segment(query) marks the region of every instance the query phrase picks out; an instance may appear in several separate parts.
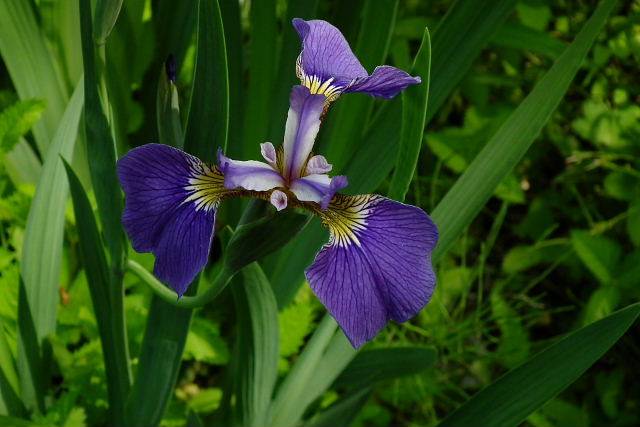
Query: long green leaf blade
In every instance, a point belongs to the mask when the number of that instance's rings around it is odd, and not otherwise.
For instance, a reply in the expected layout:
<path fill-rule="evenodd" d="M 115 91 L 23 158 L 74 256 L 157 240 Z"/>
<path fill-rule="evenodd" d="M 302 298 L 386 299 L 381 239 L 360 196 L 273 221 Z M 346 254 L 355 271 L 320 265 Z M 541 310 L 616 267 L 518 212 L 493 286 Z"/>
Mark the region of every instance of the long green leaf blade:
<path fill-rule="evenodd" d="M 0 0 L 0 53 L 18 93 L 21 99 L 35 98 L 46 99 L 47 107 L 42 118 L 35 126 L 33 130 L 36 143 L 41 155 L 45 156 L 55 134 L 66 107 L 69 95 L 59 68 L 48 45 L 42 30 L 38 25 L 31 2 L 27 1 Z"/>
<path fill-rule="evenodd" d="M 615 0 L 603 1 L 571 44 L 491 139 L 433 211 L 432 216 L 439 227 L 441 233 L 438 245 L 432 258 L 437 259 L 450 247 L 482 208 L 491 196 L 498 185 L 516 165 L 536 138 L 542 128 L 560 102 L 607 17 L 615 4 Z"/>
<path fill-rule="evenodd" d="M 226 151 L 229 116 L 229 94 L 226 50 L 222 18 L 217 0 L 200 0 L 198 8 L 198 22 L 196 55 L 194 76 L 187 123 L 185 131 L 185 139 L 184 146 L 186 151 L 206 161 L 213 162 L 215 158 L 215 151 L 218 147 Z"/>
<path fill-rule="evenodd" d="M 110 419 L 121 422 L 125 411 L 126 393 L 129 389 L 128 352 L 122 348 L 118 338 L 117 323 L 113 322 L 109 291 L 112 281 L 101 237 L 96 223 L 91 205 L 79 179 L 69 164 L 65 162 L 65 166 L 70 188 L 78 231 L 81 261 L 85 271 L 100 335 L 107 379 Z"/>
<path fill-rule="evenodd" d="M 422 77 L 422 84 L 407 88 L 401 95 L 402 99 L 402 122 L 400 134 L 400 144 L 394 172 L 390 183 L 389 198 L 403 202 L 409 188 L 418 160 L 424 132 L 429 94 L 431 53 L 431 44 L 429 32 L 426 27 L 420 49 L 417 53 L 411 74 Z"/>
<path fill-rule="evenodd" d="M 60 159 L 61 155 L 67 158 L 72 156 L 77 135 L 84 97 L 82 80 L 74 92 L 45 158 L 42 172 L 28 216 L 25 232 L 23 252 L 20 269 L 24 285 L 21 290 L 25 293 L 19 310 L 32 321 L 33 325 L 20 325 L 32 329 L 37 350 L 30 347 L 29 351 L 41 352 L 42 343 L 46 336 L 55 332 L 58 300 L 58 291 L 67 195 L 68 187 L 63 165 Z M 26 355 L 19 352 L 18 367 L 20 373 L 22 396 L 27 408 L 34 409 L 37 405 L 42 411 L 43 407 L 41 392 L 44 379 L 41 372 L 33 372 L 34 365 L 28 363 Z M 19 345 L 19 351 L 26 351 L 25 345 Z M 30 330 L 27 335 L 32 335 Z"/>
<path fill-rule="evenodd" d="M 269 406 L 278 371 L 279 349 L 278 311 L 275 298 L 270 285 L 260 267 L 257 263 L 252 263 L 243 269 L 241 273 L 241 283 L 237 283 L 232 287 L 239 325 L 237 354 L 239 358 L 235 365 L 234 377 L 236 382 L 236 394 L 238 401 L 237 405 L 240 410 L 238 425 L 257 426 L 262 426 L 266 425 Z"/>
<path fill-rule="evenodd" d="M 547 402 L 576 380 L 614 344 L 635 321 L 640 313 L 640 304 L 634 304 L 574 332 L 535 356 L 519 367 L 512 370 L 495 382 L 474 396 L 441 422 L 440 426 L 495 426 L 518 425 L 528 416 Z"/>
<path fill-rule="evenodd" d="M 268 136 L 271 102 L 275 72 L 276 44 L 277 39 L 276 18 L 276 0 L 264 0 L 251 2 L 250 13 L 250 43 L 249 80 L 245 103 L 242 154 L 242 158 L 253 159 L 259 154 L 259 144 Z"/>

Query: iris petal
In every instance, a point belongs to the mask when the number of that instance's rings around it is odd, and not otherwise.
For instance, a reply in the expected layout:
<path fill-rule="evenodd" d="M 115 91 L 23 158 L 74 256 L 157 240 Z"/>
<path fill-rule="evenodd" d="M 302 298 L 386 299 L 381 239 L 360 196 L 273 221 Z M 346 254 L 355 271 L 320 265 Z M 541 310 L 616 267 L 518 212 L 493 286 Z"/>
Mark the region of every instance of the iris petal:
<path fill-rule="evenodd" d="M 313 290 L 339 324 L 356 349 L 374 337 L 390 319 L 401 322 L 406 321 L 415 315 L 428 303 L 435 288 L 435 276 L 431 263 L 431 252 L 436 245 L 438 233 L 435 225 L 426 213 L 416 207 L 407 205 L 376 195 L 358 196 L 336 196 L 323 216 L 323 222 L 330 228 L 331 240 L 318 254 L 312 266 L 306 270 L 306 276 Z"/>
<path fill-rule="evenodd" d="M 299 18 L 295 18 L 292 22 L 302 41 L 303 47 L 298 63 L 298 77 L 302 79 L 307 76 L 313 93 L 322 93 L 312 89 L 319 89 L 327 80 L 332 79 L 331 86 L 342 90 L 348 86 L 353 79 L 368 76 L 367 72 L 353 53 L 348 43 L 340 31 L 335 27 L 327 22 L 320 20 L 305 21 Z"/>
<path fill-rule="evenodd" d="M 293 180 L 290 184 L 289 188 L 296 196 L 301 201 L 309 201 L 319 203 L 322 210 L 326 209 L 336 192 L 341 189 L 347 186 L 347 180 L 345 176 L 336 176 L 332 178 L 325 174 L 314 174 Z"/>
<path fill-rule="evenodd" d="M 413 77 L 404 71 L 390 66 L 378 66 L 370 76 L 363 78 L 357 79 L 351 86 L 346 89 L 346 92 L 361 92 L 376 97 L 390 99 L 394 97 L 408 86 L 412 84 L 417 84 L 421 83 L 420 77 Z"/>
<path fill-rule="evenodd" d="M 117 162 L 118 175 L 126 196 L 126 203 L 122 218 L 124 226 L 131 238 L 133 247 L 138 252 L 152 252 L 156 257 L 154 273 L 157 277 L 172 286 L 179 296 L 184 293 L 191 282 L 207 261 L 214 229 L 215 217 L 220 196 L 228 191 L 223 186 L 223 179 L 217 169 L 202 162 L 195 157 L 171 147 L 157 144 L 147 144 L 130 151 Z"/>
<path fill-rule="evenodd" d="M 264 191 L 283 186 L 285 182 L 281 174 L 268 164 L 258 161 L 239 161 L 230 159 L 223 155 L 219 150 L 218 155 L 219 166 L 224 176 L 224 186 L 228 189 L 243 188 L 247 190 Z"/>
<path fill-rule="evenodd" d="M 323 95 L 312 95 L 308 88 L 299 85 L 293 87 L 290 97 L 290 108 L 288 114 L 283 145 L 284 153 L 284 176 L 290 179 L 294 179 L 300 176 L 303 169 L 312 150 L 321 122 L 320 118 L 324 109 L 324 103 L 327 98 Z"/>
<path fill-rule="evenodd" d="M 296 73 L 302 84 L 310 89 L 312 93 L 321 93 L 327 96 L 328 101 L 333 101 L 343 92 L 362 92 L 375 97 L 392 98 L 409 85 L 421 83 L 420 77 L 413 77 L 403 71 L 391 66 L 378 66 L 370 76 L 353 53 L 347 41 L 338 29 L 327 22 L 320 20 L 305 21 L 299 18 L 294 18 L 293 24 L 302 41 L 303 48 L 296 65 Z"/>

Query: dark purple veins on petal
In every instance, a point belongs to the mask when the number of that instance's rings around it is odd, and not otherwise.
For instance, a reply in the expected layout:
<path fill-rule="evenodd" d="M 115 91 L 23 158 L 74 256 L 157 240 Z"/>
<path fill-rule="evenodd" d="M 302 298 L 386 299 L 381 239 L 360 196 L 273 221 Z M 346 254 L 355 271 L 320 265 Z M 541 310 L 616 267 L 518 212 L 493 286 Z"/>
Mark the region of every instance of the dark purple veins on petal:
<path fill-rule="evenodd" d="M 365 207 L 368 211 L 365 216 L 365 227 L 355 232 L 359 243 L 351 242 L 345 245 L 333 240 L 319 252 L 313 265 L 306 270 L 306 276 L 313 290 L 339 324 L 354 347 L 358 348 L 365 342 L 374 338 L 390 319 L 400 322 L 407 321 L 418 313 L 429 301 L 435 288 L 435 276 L 431 263 L 431 253 L 437 242 L 437 228 L 428 215 L 418 208 L 373 195 Z"/>
<path fill-rule="evenodd" d="M 152 252 L 156 257 L 154 273 L 158 278 L 172 286 L 179 296 L 183 295 L 189 285 L 207 261 L 213 234 L 217 206 L 212 209 L 196 209 L 195 203 L 184 203 L 190 193 L 185 189 L 189 184 L 189 180 L 193 175 L 193 165 L 201 162 L 197 158 L 174 148 L 158 144 L 147 144 L 130 151 L 117 162 L 118 175 L 126 196 L 125 207 L 122 218 L 124 226 L 132 241 L 133 248 L 138 252 Z"/>

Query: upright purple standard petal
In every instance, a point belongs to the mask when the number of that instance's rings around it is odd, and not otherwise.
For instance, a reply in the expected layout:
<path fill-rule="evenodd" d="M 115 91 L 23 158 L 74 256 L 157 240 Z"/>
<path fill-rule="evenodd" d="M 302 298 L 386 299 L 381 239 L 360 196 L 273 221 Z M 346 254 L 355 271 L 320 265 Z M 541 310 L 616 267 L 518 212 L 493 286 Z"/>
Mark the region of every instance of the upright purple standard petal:
<path fill-rule="evenodd" d="M 303 49 L 299 59 L 298 70 L 299 78 L 301 72 L 310 79 L 316 78 L 320 84 L 332 79 L 330 84 L 342 90 L 348 86 L 354 78 L 368 76 L 367 72 L 353 53 L 348 43 L 340 31 L 335 27 L 327 22 L 320 20 L 305 21 L 299 18 L 294 18 L 293 24 L 302 41 Z"/>
<path fill-rule="evenodd" d="M 139 252 L 153 252 L 156 258 L 154 273 L 158 278 L 167 283 L 181 296 L 198 273 L 206 264 L 212 239 L 219 196 L 225 191 L 222 177 L 216 169 L 203 163 L 195 157 L 171 147 L 157 144 L 147 144 L 130 151 L 118 161 L 117 169 L 119 178 L 126 196 L 126 203 L 122 218 L 126 230 L 132 240 L 133 248 Z"/>
<path fill-rule="evenodd" d="M 339 324 L 355 348 L 359 348 L 363 343 L 374 338 L 390 319 L 400 322 L 406 321 L 415 315 L 428 303 L 435 288 L 435 276 L 431 263 L 431 253 L 436 244 L 438 235 L 437 228 L 427 214 L 417 207 L 407 205 L 376 195 L 358 196 L 336 196 L 323 217 L 323 222 L 330 228 L 331 240 L 318 254 L 313 265 L 306 270 L 306 276 L 313 290 Z"/>
<path fill-rule="evenodd" d="M 305 21 L 299 18 L 294 18 L 293 24 L 302 41 L 303 48 L 296 65 L 296 73 L 302 84 L 310 89 L 313 94 L 326 94 L 328 103 L 335 100 L 344 92 L 361 92 L 375 97 L 392 98 L 409 85 L 421 83 L 421 79 L 391 66 L 378 66 L 370 77 L 353 53 L 346 40 L 339 30 L 327 22 L 319 20 Z"/>
<path fill-rule="evenodd" d="M 320 118 L 324 108 L 324 103 L 327 98 L 323 95 L 312 95 L 307 87 L 298 85 L 293 87 L 290 97 L 290 108 L 288 114 L 286 125 L 283 145 L 284 153 L 284 159 L 283 174 L 286 179 L 294 179 L 300 176 L 311 152 L 321 123 Z"/>

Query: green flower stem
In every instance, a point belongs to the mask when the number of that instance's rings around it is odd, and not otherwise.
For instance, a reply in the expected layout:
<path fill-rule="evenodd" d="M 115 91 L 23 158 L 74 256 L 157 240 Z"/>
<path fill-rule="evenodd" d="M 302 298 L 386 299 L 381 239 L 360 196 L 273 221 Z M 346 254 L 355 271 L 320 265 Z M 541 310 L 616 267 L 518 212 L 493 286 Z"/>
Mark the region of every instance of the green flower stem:
<path fill-rule="evenodd" d="M 148 285 L 153 292 L 168 303 L 179 308 L 190 309 L 200 307 L 214 300 L 226 286 L 235 273 L 228 272 L 227 269 L 223 269 L 211 286 L 203 292 L 195 296 L 184 296 L 178 300 L 175 292 L 169 288 L 156 278 L 148 270 L 138 263 L 132 260 L 128 260 L 126 265 L 128 270 L 140 278 L 144 283 Z"/>

